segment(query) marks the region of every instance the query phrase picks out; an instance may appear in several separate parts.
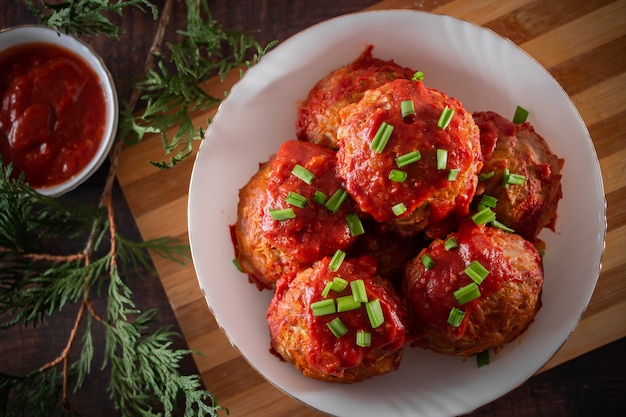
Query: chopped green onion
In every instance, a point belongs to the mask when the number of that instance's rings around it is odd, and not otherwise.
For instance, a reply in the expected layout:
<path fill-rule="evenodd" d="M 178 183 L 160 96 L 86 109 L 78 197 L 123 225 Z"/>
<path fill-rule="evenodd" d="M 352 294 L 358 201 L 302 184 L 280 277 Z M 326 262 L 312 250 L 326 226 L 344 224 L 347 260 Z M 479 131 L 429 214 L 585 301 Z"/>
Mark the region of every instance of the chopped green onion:
<path fill-rule="evenodd" d="M 318 190 L 317 189 L 314 193 L 313 197 L 313 201 L 319 204 L 325 204 L 327 198 L 326 194 Z"/>
<path fill-rule="evenodd" d="M 450 236 L 444 243 L 444 248 L 447 252 L 448 251 L 457 247 L 458 247 L 458 244 L 454 236 Z"/>
<path fill-rule="evenodd" d="M 337 250 L 331 259 L 329 263 L 329 270 L 335 272 L 338 270 L 346 256 L 346 253 L 341 250 Z"/>
<path fill-rule="evenodd" d="M 427 269 L 431 269 L 435 264 L 434 260 L 432 258 L 429 254 L 424 254 L 421 259 L 423 266 Z"/>
<path fill-rule="evenodd" d="M 438 170 L 442 170 L 446 169 L 447 163 L 448 151 L 444 149 L 437 149 L 436 158 L 437 162 L 436 165 Z"/>
<path fill-rule="evenodd" d="M 438 121 L 437 126 L 443 130 L 445 130 L 448 126 L 453 116 L 455 111 L 447 106 L 443 109 L 443 110 Z"/>
<path fill-rule="evenodd" d="M 498 200 L 498 199 L 489 195 L 485 194 L 482 195 L 479 205 L 480 204 L 481 204 L 486 207 L 495 208 L 497 204 Z"/>
<path fill-rule="evenodd" d="M 350 282 L 350 286 L 352 291 L 352 295 L 355 302 L 368 302 L 368 298 L 364 281 L 362 279 L 358 279 Z"/>
<path fill-rule="evenodd" d="M 399 168 L 409 165 L 420 160 L 421 159 L 421 155 L 419 151 L 415 150 L 402 155 L 397 157 L 396 159 L 396 163 Z"/>
<path fill-rule="evenodd" d="M 369 347 L 371 344 L 371 335 L 370 333 L 365 331 L 359 330 L 356 334 L 356 342 L 357 346 L 364 347 Z"/>
<path fill-rule="evenodd" d="M 477 284 L 481 284 L 490 272 L 479 262 L 475 260 L 463 271 Z"/>
<path fill-rule="evenodd" d="M 245 271 L 241 265 L 241 264 L 238 258 L 234 258 L 232 261 L 236 268 L 241 272 L 245 272 Z"/>
<path fill-rule="evenodd" d="M 324 300 L 318 301 L 311 304 L 311 308 L 314 316 L 320 316 L 332 314 L 336 313 L 335 299 L 326 299 Z"/>
<path fill-rule="evenodd" d="M 413 115 L 415 114 L 414 102 L 411 100 L 405 100 L 400 103 L 400 105 L 401 115 L 403 119 Z"/>
<path fill-rule="evenodd" d="M 459 327 L 462 321 L 465 316 L 465 312 L 455 307 L 453 307 L 450 312 L 448 318 L 447 323 L 454 327 Z"/>
<path fill-rule="evenodd" d="M 424 79 L 424 73 L 421 71 L 417 71 L 413 74 L 412 79 L 414 81 L 423 81 Z"/>
<path fill-rule="evenodd" d="M 488 179 L 494 176 L 495 174 L 495 172 L 493 171 L 486 173 L 480 173 L 478 177 L 480 181 L 483 181 Z"/>
<path fill-rule="evenodd" d="M 333 282 L 332 281 L 328 281 L 330 282 L 327 282 L 321 294 L 323 298 L 327 298 L 328 295 L 333 286 Z"/>
<path fill-rule="evenodd" d="M 300 208 L 304 208 L 308 202 L 308 199 L 300 194 L 290 191 L 285 199 L 286 202 L 290 204 Z"/>
<path fill-rule="evenodd" d="M 490 361 L 490 359 L 489 350 L 485 350 L 476 354 L 477 365 L 479 368 L 483 366 L 489 365 Z"/>
<path fill-rule="evenodd" d="M 391 181 L 398 182 L 403 182 L 405 181 L 407 177 L 407 173 L 403 171 L 393 169 L 389 174 L 389 178 Z"/>
<path fill-rule="evenodd" d="M 513 117 L 513 123 L 518 124 L 520 124 L 525 123 L 529 114 L 528 110 L 527 110 L 520 106 L 517 106 Z"/>
<path fill-rule="evenodd" d="M 514 229 L 510 228 L 502 223 L 494 219 L 491 223 L 492 225 L 493 226 L 504 231 L 509 233 L 513 233 L 515 232 Z"/>
<path fill-rule="evenodd" d="M 351 311 L 360 308 L 362 302 L 355 301 L 353 295 L 349 295 L 336 298 L 337 306 L 337 312 L 342 312 Z"/>
<path fill-rule="evenodd" d="M 489 207 L 483 207 L 483 208 L 471 217 L 471 218 L 477 226 L 478 225 L 483 225 L 492 221 L 495 220 L 496 215 L 495 214 Z"/>
<path fill-rule="evenodd" d="M 509 169 L 508 168 L 504 170 L 503 179 L 503 185 L 506 189 L 510 185 L 523 185 L 525 181 L 525 176 L 518 174 L 510 173 Z"/>
<path fill-rule="evenodd" d="M 334 292 L 341 293 L 348 285 L 348 281 L 338 276 L 336 276 L 331 283 L 331 288 Z"/>
<path fill-rule="evenodd" d="M 375 299 L 365 304 L 366 309 L 372 328 L 376 328 L 384 323 L 384 316 L 382 308 L 379 299 Z"/>
<path fill-rule="evenodd" d="M 459 172 L 459 169 L 454 168 L 449 170 L 447 181 L 452 181 L 456 180 L 457 177 Z"/>
<path fill-rule="evenodd" d="M 365 232 L 363 225 L 359 217 L 356 213 L 351 213 L 346 216 L 346 221 L 348 225 L 349 230 L 352 236 L 358 236 L 364 234 Z"/>
<path fill-rule="evenodd" d="M 378 129 L 370 146 L 372 150 L 380 154 L 384 149 L 394 129 L 394 127 L 386 122 L 382 122 Z"/>
<path fill-rule="evenodd" d="M 392 208 L 393 213 L 397 216 L 399 216 L 407 211 L 407 207 L 403 204 L 405 203 L 399 203 L 395 205 Z"/>
<path fill-rule="evenodd" d="M 296 164 L 292 170 L 291 173 L 306 183 L 306 184 L 311 185 L 312 181 L 315 179 L 315 175 L 309 171 L 309 170 L 302 166 L 298 164 Z"/>
<path fill-rule="evenodd" d="M 346 199 L 348 195 L 347 191 L 341 188 L 340 188 L 326 201 L 325 205 L 332 213 L 336 213 Z"/>
<path fill-rule="evenodd" d="M 327 322 L 327 326 L 336 337 L 339 338 L 348 333 L 348 330 L 338 317 L 336 317 L 328 323 Z"/>
<path fill-rule="evenodd" d="M 275 220 L 281 221 L 283 220 L 292 219 L 296 217 L 296 215 L 293 209 L 291 208 L 287 208 L 283 209 L 270 209 L 268 210 L 271 217 Z"/>
<path fill-rule="evenodd" d="M 480 292 L 478 286 L 475 282 L 471 282 L 471 283 L 455 291 L 453 294 L 458 303 L 461 305 L 465 304 L 479 297 L 480 297 Z"/>

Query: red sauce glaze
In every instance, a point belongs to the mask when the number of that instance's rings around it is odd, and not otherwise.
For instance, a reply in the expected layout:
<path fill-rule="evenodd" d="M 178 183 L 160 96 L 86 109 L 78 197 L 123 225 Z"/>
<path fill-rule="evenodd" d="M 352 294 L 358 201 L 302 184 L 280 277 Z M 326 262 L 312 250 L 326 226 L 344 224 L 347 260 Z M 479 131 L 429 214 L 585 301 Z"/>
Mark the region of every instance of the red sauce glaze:
<path fill-rule="evenodd" d="M 451 168 L 459 169 L 461 173 L 475 174 L 476 161 L 482 160 L 478 144 L 478 131 L 468 120 L 469 116 L 458 101 L 426 87 L 420 82 L 397 80 L 376 91 L 385 91 L 384 98 L 373 94 L 371 100 L 363 107 L 364 101 L 368 96 L 350 111 L 346 108 L 343 131 L 340 135 L 340 148 L 338 152 L 339 174 L 346 182 L 346 188 L 358 203 L 360 209 L 371 215 L 380 222 L 396 219 L 391 207 L 401 202 L 408 208 L 404 216 L 408 216 L 435 194 L 454 185 L 448 180 L 448 173 Z M 449 197 L 429 200 L 430 220 L 441 221 L 456 209 L 465 214 L 475 190 L 473 186 L 467 186 L 458 197 L 452 190 Z M 396 158 L 416 150 L 421 153 L 421 159 L 417 162 L 402 168 L 408 175 L 404 182 L 396 182 L 389 179 L 389 172 L 397 167 Z M 369 147 L 383 121 L 395 127 L 392 135 L 382 153 L 376 152 Z M 456 112 L 446 130 L 439 129 L 437 122 L 446 104 Z M 414 100 L 415 116 L 407 120 L 401 118 L 400 103 L 405 100 Z M 446 170 L 438 170 L 436 160 L 437 149 L 448 150 Z"/>
<path fill-rule="evenodd" d="M 84 168 L 96 152 L 102 139 L 106 120 L 105 95 L 96 74 L 79 56 L 61 47 L 44 43 L 32 43 L 8 49 L 0 54 L 0 96 L 1 100 L 0 123 L 0 152 L 4 164 L 13 163 L 13 176 L 24 173 L 25 179 L 32 187 L 41 188 L 57 185 L 74 176 Z"/>
<path fill-rule="evenodd" d="M 420 267 L 420 274 L 418 285 L 414 286 L 413 290 L 407 289 L 409 302 L 412 307 L 419 310 L 417 328 L 421 323 L 447 330 L 450 335 L 457 336 L 464 334 L 469 314 L 481 300 L 500 290 L 504 281 L 510 281 L 518 277 L 513 268 L 500 249 L 492 244 L 488 237 L 483 234 L 484 226 L 478 226 L 470 221 L 461 223 L 458 231 L 452 234 L 458 243 L 458 248 L 446 252 L 443 240 L 436 241 L 420 254 L 420 264 L 423 253 L 428 253 L 434 261 L 434 266 L 429 269 Z M 458 289 L 473 282 L 464 272 L 465 268 L 476 260 L 490 272 L 479 286 L 481 296 L 460 307 L 453 294 Z M 455 328 L 447 323 L 448 316 L 452 307 L 462 308 L 467 314 L 460 326 Z"/>
<path fill-rule="evenodd" d="M 372 328 L 365 308 L 318 317 L 314 316 L 311 309 L 307 309 L 307 317 L 311 338 L 307 353 L 309 363 L 322 372 L 334 374 L 340 370 L 358 366 L 366 356 L 375 351 L 393 351 L 401 348 L 405 341 L 405 313 L 399 302 L 392 295 L 390 288 L 374 284 L 372 278 L 376 273 L 376 263 L 373 258 L 363 257 L 362 258 L 345 260 L 337 272 L 332 272 L 327 268 L 331 258 L 324 258 L 321 262 L 321 267 L 316 269 L 317 276 L 310 281 L 312 285 L 305 290 L 310 304 L 323 299 L 321 294 L 327 282 L 332 281 L 336 275 L 350 282 L 359 279 L 364 281 L 369 301 L 379 298 L 385 319 L 384 323 L 376 329 Z M 349 331 L 338 339 L 328 328 L 326 324 L 338 316 Z M 356 345 L 356 333 L 360 329 L 371 333 L 371 347 L 362 347 Z M 351 294 L 350 285 L 341 293 L 330 292 L 327 298 L 334 298 Z"/>
<path fill-rule="evenodd" d="M 263 213 L 262 228 L 265 235 L 277 248 L 292 255 L 297 259 L 304 262 L 313 262 L 326 255 L 331 255 L 338 249 L 346 249 L 356 238 L 350 233 L 345 216 L 355 210 L 354 202 L 348 198 L 335 214 L 323 205 L 313 201 L 314 191 L 321 191 L 329 198 L 342 186 L 336 176 L 335 152 L 326 148 L 308 142 L 292 140 L 284 143 L 272 161 L 272 175 L 266 191 L 267 195 L 266 211 Z M 297 163 L 316 175 L 310 186 L 291 172 Z M 296 214 L 296 218 L 285 220 L 274 220 L 269 213 L 269 209 L 283 209 L 292 208 Z M 291 191 L 306 197 L 308 202 L 304 208 L 295 207 L 284 201 Z"/>

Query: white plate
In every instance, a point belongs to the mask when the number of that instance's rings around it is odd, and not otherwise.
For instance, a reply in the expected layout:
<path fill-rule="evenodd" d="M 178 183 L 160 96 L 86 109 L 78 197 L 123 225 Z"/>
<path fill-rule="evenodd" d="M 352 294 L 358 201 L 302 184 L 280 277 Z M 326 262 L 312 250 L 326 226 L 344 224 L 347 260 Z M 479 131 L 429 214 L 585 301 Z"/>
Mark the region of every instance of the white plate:
<path fill-rule="evenodd" d="M 215 317 L 231 341 L 256 370 L 283 391 L 316 409 L 338 416 L 445 416 L 466 413 L 499 397 L 529 378 L 553 356 L 576 326 L 589 301 L 598 277 L 606 227 L 604 194 L 597 157 L 585 125 L 567 95 L 543 67 L 509 41 L 475 25 L 448 17 L 412 11 L 377 11 L 347 15 L 313 26 L 281 44 L 246 74 L 223 103 L 208 132 L 197 157 L 192 176 L 189 199 L 189 229 L 192 254 L 200 285 Z M 294 138 L 297 102 L 305 98 L 310 88 L 330 71 L 355 59 L 369 43 L 374 45 L 373 56 L 424 71 L 426 85 L 437 88 L 462 101 L 469 111 L 493 110 L 511 118 L 517 104 L 530 110 L 529 120 L 557 154 L 564 158 L 563 195 L 558 212 L 557 232 L 545 232 L 542 236 L 547 244 L 543 306 L 528 331 L 493 355 L 489 366 L 478 369 L 474 361 L 408 348 L 399 371 L 350 386 L 320 382 L 307 378 L 269 353 L 269 339 L 265 313 L 272 294 L 268 291 L 260 292 L 232 264 L 233 252 L 228 225 L 235 223 L 238 191 L 283 141 Z"/>

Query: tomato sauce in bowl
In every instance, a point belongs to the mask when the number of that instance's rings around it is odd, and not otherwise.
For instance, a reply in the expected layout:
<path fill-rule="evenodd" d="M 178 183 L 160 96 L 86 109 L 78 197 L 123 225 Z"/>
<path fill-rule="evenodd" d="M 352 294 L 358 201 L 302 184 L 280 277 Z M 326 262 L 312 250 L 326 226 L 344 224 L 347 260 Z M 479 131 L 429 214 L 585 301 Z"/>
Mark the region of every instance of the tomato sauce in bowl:
<path fill-rule="evenodd" d="M 12 174 L 16 177 L 21 174 L 30 186 L 45 194 L 58 195 L 75 187 L 95 171 L 106 157 L 115 133 L 117 122 L 117 102 L 109 75 L 98 58 L 85 56 L 85 51 L 94 54 L 87 46 L 75 39 L 44 28 L 23 27 L 33 33 L 45 34 L 53 39 L 50 43 L 40 35 L 20 37 L 20 41 L 12 41 L 4 48 L 0 46 L 0 153 L 3 165 L 13 164 Z"/>

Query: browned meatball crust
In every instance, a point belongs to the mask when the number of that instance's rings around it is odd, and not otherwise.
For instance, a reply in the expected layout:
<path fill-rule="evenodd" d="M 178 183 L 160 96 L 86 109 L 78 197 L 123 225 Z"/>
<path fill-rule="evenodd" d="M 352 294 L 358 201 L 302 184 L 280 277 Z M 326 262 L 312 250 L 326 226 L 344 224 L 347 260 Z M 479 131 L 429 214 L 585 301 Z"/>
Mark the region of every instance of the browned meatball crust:
<path fill-rule="evenodd" d="M 541 304 L 540 298 L 543 280 L 541 257 L 533 245 L 518 235 L 507 233 L 499 229 L 487 226 L 478 226 L 470 221 L 463 223 L 457 232 L 451 234 L 446 240 L 437 239 L 413 260 L 407 264 L 403 285 L 403 292 L 410 318 L 414 324 L 415 345 L 446 354 L 465 356 L 470 356 L 488 349 L 498 347 L 512 340 L 524 331 L 532 321 Z M 480 294 L 478 298 L 461 304 L 453 293 L 468 285 L 476 285 Z M 475 260 L 489 272 L 480 284 L 476 284 L 465 271 Z M 465 312 L 462 321 L 457 325 L 448 323 L 452 308 Z M 453 237 L 459 245 L 446 250 L 444 241 Z M 432 265 L 424 260 L 424 256 L 432 258 Z"/>
<path fill-rule="evenodd" d="M 404 349 L 406 329 L 406 313 L 396 292 L 386 280 L 377 275 L 375 260 L 367 257 L 344 260 L 336 273 L 329 269 L 331 258 L 327 257 L 301 272 L 292 280 L 280 280 L 277 284 L 276 291 L 267 312 L 271 341 L 271 351 L 282 359 L 291 363 L 307 377 L 331 382 L 354 383 L 395 370 L 399 367 Z M 338 305 L 341 297 L 353 299 L 350 283 L 361 280 L 369 301 L 379 303 L 385 321 L 373 329 L 364 302 L 354 309 L 317 316 L 313 313 L 312 304 L 324 300 L 330 300 Z M 323 294 L 326 285 L 338 276 L 349 283 L 340 293 L 331 289 L 325 298 Z M 328 328 L 328 323 L 338 319 L 345 325 L 346 333 L 338 337 Z M 367 347 L 357 344 L 357 331 L 362 331 L 370 334 L 370 343 Z"/>

